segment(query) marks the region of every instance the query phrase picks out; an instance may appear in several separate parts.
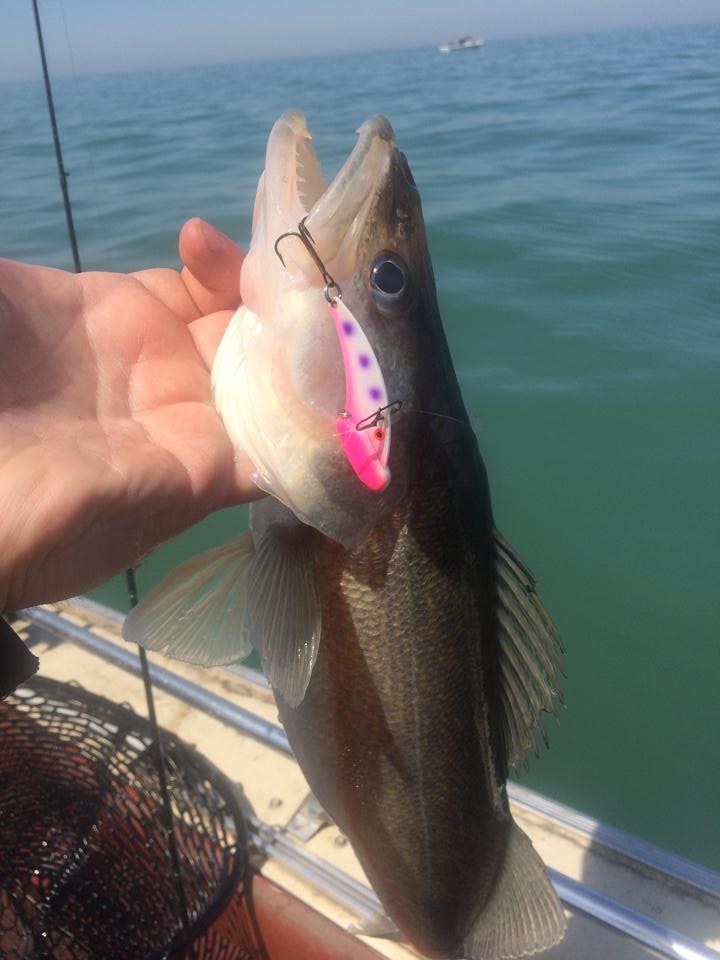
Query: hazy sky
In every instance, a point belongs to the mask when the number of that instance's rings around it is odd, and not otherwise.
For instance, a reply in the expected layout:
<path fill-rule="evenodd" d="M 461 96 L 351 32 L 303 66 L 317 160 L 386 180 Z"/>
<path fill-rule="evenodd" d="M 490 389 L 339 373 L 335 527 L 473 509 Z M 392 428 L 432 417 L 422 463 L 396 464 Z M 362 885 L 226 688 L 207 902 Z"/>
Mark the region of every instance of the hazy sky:
<path fill-rule="evenodd" d="M 719 0 L 413 0 L 364 0 L 360 3 L 343 0 L 97 0 L 39 0 L 51 71 L 54 75 L 254 59 L 347 50 L 391 48 L 437 43 L 465 32 L 488 38 L 511 35 L 572 32 L 719 19 Z M 0 5 L 0 80 L 40 76 L 31 0 L 4 0 Z"/>

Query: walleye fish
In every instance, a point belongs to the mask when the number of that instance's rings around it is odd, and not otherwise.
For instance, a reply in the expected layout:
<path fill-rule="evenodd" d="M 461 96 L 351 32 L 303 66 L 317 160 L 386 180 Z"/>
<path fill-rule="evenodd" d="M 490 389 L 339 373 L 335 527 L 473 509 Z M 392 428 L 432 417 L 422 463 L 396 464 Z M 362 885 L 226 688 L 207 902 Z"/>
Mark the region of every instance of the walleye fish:
<path fill-rule="evenodd" d="M 377 116 L 362 125 L 355 148 L 331 184 L 325 184 L 302 113 L 285 113 L 272 128 L 255 204 L 252 243 L 241 273 L 242 306 L 231 321 L 217 353 L 212 375 L 215 401 L 234 446 L 248 452 L 257 470 L 256 483 L 271 496 L 251 506 L 251 531 L 184 565 L 151 593 L 126 619 L 125 636 L 145 647 L 202 665 L 236 663 L 254 647 L 260 652 L 290 743 L 314 793 L 349 839 L 388 915 L 407 939 L 428 957 L 485 960 L 525 956 L 556 944 L 565 930 L 564 914 L 539 857 L 510 814 L 506 791 L 508 768 L 524 763 L 560 693 L 561 644 L 529 572 L 494 527 L 486 474 L 459 390 L 440 319 L 417 188 L 388 121 Z"/>

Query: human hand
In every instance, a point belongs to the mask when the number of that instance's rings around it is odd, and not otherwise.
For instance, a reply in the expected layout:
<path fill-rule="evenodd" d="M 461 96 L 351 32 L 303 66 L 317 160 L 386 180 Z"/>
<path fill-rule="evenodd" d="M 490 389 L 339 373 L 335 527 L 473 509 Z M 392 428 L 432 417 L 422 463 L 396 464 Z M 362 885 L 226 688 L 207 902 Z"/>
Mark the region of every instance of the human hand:
<path fill-rule="evenodd" d="M 179 244 L 183 270 L 153 269 L 133 274 L 95 273 L 78 274 L 0 259 L 0 611 L 64 598 L 87 590 L 136 562 L 150 550 L 216 509 L 260 496 L 250 478 L 252 466 L 247 458 L 235 454 L 210 397 L 210 366 L 223 332 L 239 300 L 240 248 L 208 224 L 195 218 L 183 226 Z"/>

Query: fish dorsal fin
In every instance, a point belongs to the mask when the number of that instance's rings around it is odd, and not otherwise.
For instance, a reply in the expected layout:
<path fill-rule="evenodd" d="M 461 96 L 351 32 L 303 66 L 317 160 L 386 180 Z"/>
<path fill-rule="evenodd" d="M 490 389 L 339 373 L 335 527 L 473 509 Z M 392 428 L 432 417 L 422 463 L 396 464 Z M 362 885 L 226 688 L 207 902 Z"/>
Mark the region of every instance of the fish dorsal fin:
<path fill-rule="evenodd" d="M 511 820 L 508 824 L 507 842 L 498 866 L 498 871 L 488 898 L 465 939 L 463 955 L 471 960 L 506 960 L 523 957 L 545 950 L 559 942 L 565 931 L 566 924 L 564 912 L 542 862 L 529 839 Z"/>
<path fill-rule="evenodd" d="M 249 580 L 254 561 L 254 549 L 251 533 L 245 533 L 222 546 L 197 556 L 179 566 L 141 600 L 125 619 L 122 633 L 125 639 L 138 644 L 148 650 L 161 651 L 174 658 L 202 666 L 209 666 L 233 663 L 244 659 L 252 648 L 246 619 Z"/>
<path fill-rule="evenodd" d="M 320 605 L 317 591 L 314 554 L 306 529 L 292 529 L 278 523 L 270 525 L 263 534 L 257 547 L 257 554 L 250 585 L 249 622 L 252 642 L 260 654 L 266 676 L 275 690 L 290 707 L 297 707 L 304 697 L 318 652 L 321 629 Z"/>
<path fill-rule="evenodd" d="M 548 741 L 542 720 L 542 713 L 557 715 L 555 697 L 564 703 L 559 678 L 563 673 L 561 657 L 563 648 L 556 629 L 535 590 L 536 582 L 530 570 L 526 567 L 499 533 L 495 532 L 497 588 L 497 617 L 499 628 L 499 661 L 502 686 L 502 721 L 507 760 L 510 766 L 526 765 L 529 751 L 539 754 L 534 732 L 539 731 L 546 745 Z"/>

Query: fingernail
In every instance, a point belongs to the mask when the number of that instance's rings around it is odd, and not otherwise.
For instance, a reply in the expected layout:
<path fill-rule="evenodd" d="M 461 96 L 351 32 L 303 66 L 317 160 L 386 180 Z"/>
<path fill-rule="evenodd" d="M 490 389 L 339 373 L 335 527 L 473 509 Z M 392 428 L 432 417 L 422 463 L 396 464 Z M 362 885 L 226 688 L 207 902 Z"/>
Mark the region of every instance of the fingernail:
<path fill-rule="evenodd" d="M 220 254 L 226 251 L 232 243 L 231 239 L 225 234 L 208 223 L 203 221 L 202 230 L 207 246 L 211 253 Z"/>

